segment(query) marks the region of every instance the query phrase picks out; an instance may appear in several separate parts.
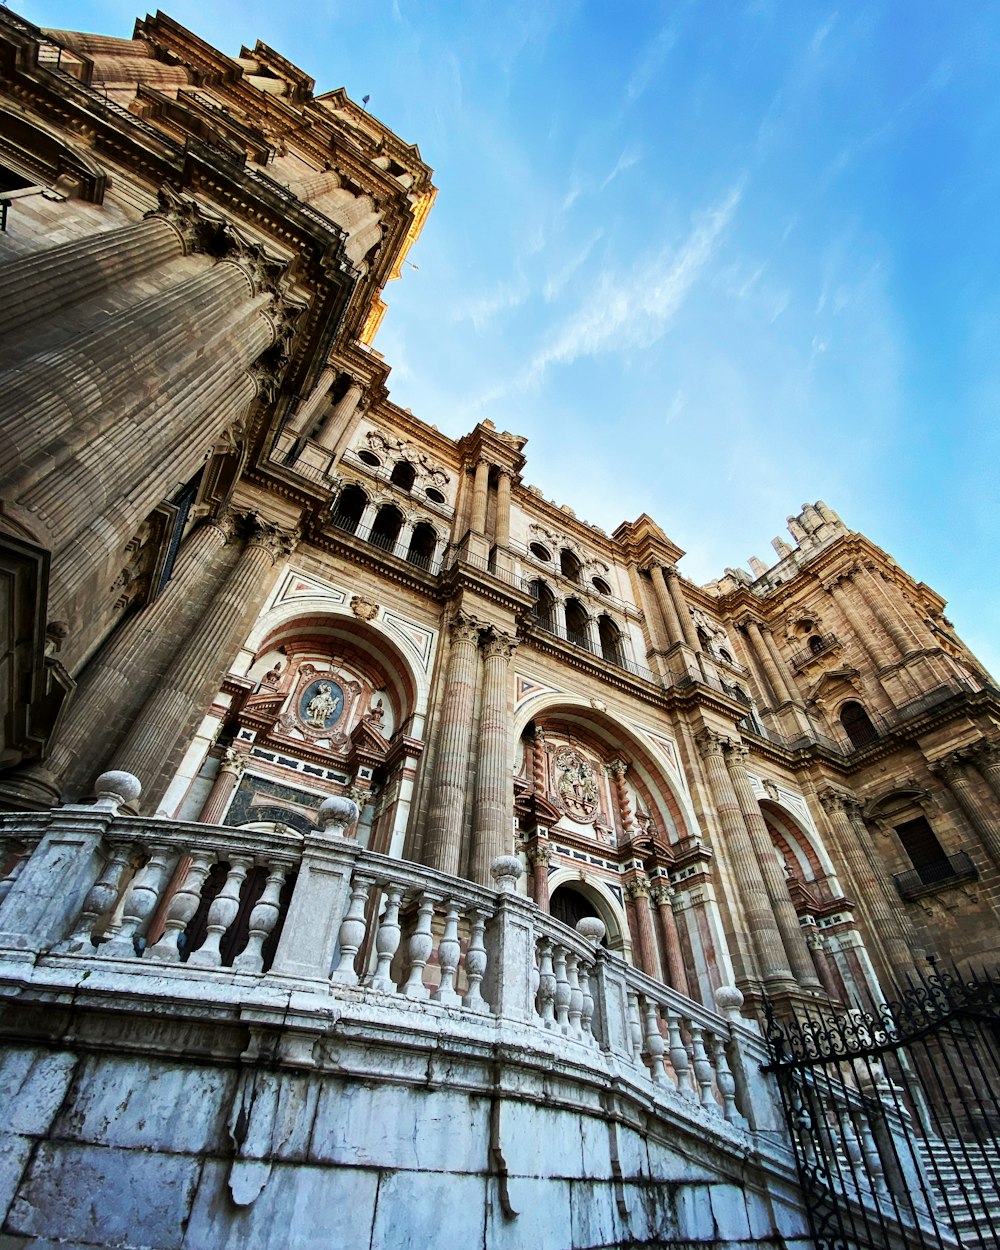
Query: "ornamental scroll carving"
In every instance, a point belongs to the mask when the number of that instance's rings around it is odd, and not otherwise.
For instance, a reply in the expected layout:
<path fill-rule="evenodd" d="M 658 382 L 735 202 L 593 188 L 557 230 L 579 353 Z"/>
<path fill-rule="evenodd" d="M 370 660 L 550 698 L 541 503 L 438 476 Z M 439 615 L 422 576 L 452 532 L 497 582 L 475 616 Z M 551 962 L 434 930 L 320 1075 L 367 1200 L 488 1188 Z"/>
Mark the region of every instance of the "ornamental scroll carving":
<path fill-rule="evenodd" d="M 574 748 L 567 746 L 558 750 L 554 760 L 556 775 L 556 791 L 560 802 L 568 816 L 583 823 L 593 823 L 598 814 L 599 802 L 599 784 L 595 767 Z"/>

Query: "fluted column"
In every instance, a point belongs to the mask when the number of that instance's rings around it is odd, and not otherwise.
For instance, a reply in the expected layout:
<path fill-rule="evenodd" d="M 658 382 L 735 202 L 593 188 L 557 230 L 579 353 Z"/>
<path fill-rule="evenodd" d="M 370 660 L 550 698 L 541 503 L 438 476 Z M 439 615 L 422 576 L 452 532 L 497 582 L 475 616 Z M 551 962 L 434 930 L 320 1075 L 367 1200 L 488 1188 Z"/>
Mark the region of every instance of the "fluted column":
<path fill-rule="evenodd" d="M 238 560 L 202 618 L 180 650 L 116 754 L 116 767 L 150 781 L 147 802 L 154 802 L 160 797 L 155 783 L 181 735 L 185 732 L 190 716 L 207 704 L 270 588 L 270 572 L 277 560 L 286 558 L 293 544 L 292 535 L 253 515 L 248 519 L 252 532 Z"/>
<path fill-rule="evenodd" d="M 930 765 L 931 769 L 941 777 L 955 798 L 960 808 L 978 836 L 983 847 L 996 867 L 1000 869 L 1000 835 L 995 822 L 984 809 L 976 792 L 976 785 L 967 770 L 967 763 L 963 756 L 957 753 Z"/>
<path fill-rule="evenodd" d="M 592 615 L 588 614 L 585 620 L 586 645 L 588 650 L 594 655 L 598 656 L 602 655 L 599 632 L 599 628 L 596 620 Z"/>
<path fill-rule="evenodd" d="M 880 588 L 874 584 L 870 570 L 866 567 L 859 571 L 854 580 L 860 594 L 868 609 L 890 639 L 901 659 L 914 649 L 914 645 L 901 626 L 899 619 L 890 609 Z"/>
<path fill-rule="evenodd" d="M 632 904 L 632 914 L 635 920 L 635 931 L 633 935 L 635 946 L 636 961 L 641 970 L 661 981 L 663 980 L 663 974 L 660 964 L 650 906 L 650 883 L 644 876 L 625 883 L 624 889 L 625 894 Z"/>
<path fill-rule="evenodd" d="M 985 739 L 971 748 L 971 757 L 976 767 L 987 782 L 994 796 L 1000 801 L 1000 742 Z"/>
<path fill-rule="evenodd" d="M 337 402 L 319 434 L 316 441 L 321 448 L 332 451 L 356 412 L 363 396 L 363 388 L 358 382 L 352 382 L 342 398 Z"/>
<path fill-rule="evenodd" d="M 518 643 L 512 635 L 492 630 L 483 643 L 483 692 L 481 705 L 474 798 L 474 818 L 469 870 L 469 878 L 481 884 L 491 884 L 490 866 L 495 857 L 512 854 L 513 814 L 512 785 L 508 762 L 508 740 L 509 714 L 508 669 Z"/>
<path fill-rule="evenodd" d="M 322 371 L 313 390 L 300 403 L 292 418 L 285 428 L 285 432 L 297 436 L 307 433 L 329 394 L 330 390 L 337 378 L 338 370 L 328 364 Z"/>
<path fill-rule="evenodd" d="M 754 657 L 763 669 L 777 705 L 791 701 L 791 694 L 772 653 L 766 643 L 760 625 L 751 617 L 744 622 L 743 628 Z"/>
<path fill-rule="evenodd" d="M 702 651 L 700 641 L 680 583 L 680 576 L 675 566 L 663 569 L 663 575 L 680 624 L 684 640 L 694 653 Z"/>
<path fill-rule="evenodd" d="M 423 850 L 424 863 L 443 872 L 458 876 L 461 860 L 461 840 L 468 774 L 472 745 L 471 727 L 474 715 L 478 665 L 478 642 L 482 624 L 463 612 L 459 612 L 449 623 L 450 647 L 440 715 L 431 791 L 431 801 Z"/>
<path fill-rule="evenodd" d="M 670 580 L 667 570 L 661 567 L 654 567 L 651 572 L 654 594 L 667 635 L 668 647 L 683 642 L 684 636 L 680 617 L 674 600 L 667 588 Z"/>
<path fill-rule="evenodd" d="M 181 234 L 164 217 L 156 215 L 120 228 L 93 234 L 10 261 L 0 269 L 0 304 L 9 327 L 17 332 L 33 322 L 69 307 L 112 286 L 132 279 L 184 254 L 185 248 Z"/>
<path fill-rule="evenodd" d="M 542 911 L 549 912 L 548 868 L 553 856 L 552 848 L 547 840 L 537 839 L 529 849 L 528 858 L 532 868 L 532 891 L 534 901 Z"/>
<path fill-rule="evenodd" d="M 651 887 L 651 897 L 656 906 L 659 918 L 667 967 L 667 980 L 672 987 L 685 996 L 690 997 L 689 989 L 672 902 L 673 890 L 669 884 L 658 884 Z"/>
<path fill-rule="evenodd" d="M 495 534 L 494 541 L 497 546 L 503 548 L 508 547 L 510 539 L 510 520 L 512 477 L 511 469 L 500 468 L 498 480 Z"/>
<path fill-rule="evenodd" d="M 875 954 L 888 974 L 888 980 L 904 986 L 906 972 L 912 968 L 914 936 L 912 928 L 898 906 L 898 895 L 883 863 L 872 845 L 872 836 L 863 819 L 861 803 L 849 795 L 828 787 L 818 798 L 835 832 L 837 844 L 847 863 L 850 876 L 864 906 L 864 910 L 876 944 Z"/>
<path fill-rule="evenodd" d="M 724 757 L 723 749 L 728 740 L 711 730 L 703 730 L 696 741 L 702 755 L 722 833 L 726 855 L 732 866 L 747 923 L 746 940 L 755 954 L 759 972 L 771 992 L 784 992 L 794 987 L 794 980 L 763 877 L 761 859 L 756 853 Z M 768 837 L 768 852 L 773 860 L 773 850 Z"/>
<path fill-rule="evenodd" d="M 882 660 L 872 645 L 868 627 L 858 614 L 848 592 L 845 590 L 842 578 L 829 583 L 825 588 L 847 621 L 854 636 L 871 666 L 877 671 L 883 667 Z"/>
<path fill-rule="evenodd" d="M 485 459 L 481 459 L 476 463 L 473 491 L 473 497 L 470 528 L 474 533 L 485 534 L 488 497 L 488 486 L 490 465 Z"/>
<path fill-rule="evenodd" d="M 246 753 L 230 746 L 224 751 L 217 776 L 198 818 L 200 823 L 219 824 L 225 815 L 231 799 L 236 790 L 243 775 L 247 761 Z"/>
<path fill-rule="evenodd" d="M 761 873 L 773 916 L 795 979 L 804 988 L 820 988 L 812 960 L 764 819 L 745 768 L 748 749 L 741 743 L 730 742 L 725 750 L 726 762 L 737 799 Z"/>
<path fill-rule="evenodd" d="M 822 936 L 813 929 L 806 937 L 807 945 L 812 957 L 817 977 L 823 989 L 830 998 L 845 1003 L 850 1001 L 845 986 L 834 963 L 824 945 Z"/>
<path fill-rule="evenodd" d="M 778 677 L 779 683 L 782 688 L 784 696 L 789 702 L 800 703 L 801 699 L 793 677 L 789 671 L 787 664 L 774 638 L 772 630 L 766 625 L 760 625 L 759 630 L 766 652 L 770 657 Z"/>

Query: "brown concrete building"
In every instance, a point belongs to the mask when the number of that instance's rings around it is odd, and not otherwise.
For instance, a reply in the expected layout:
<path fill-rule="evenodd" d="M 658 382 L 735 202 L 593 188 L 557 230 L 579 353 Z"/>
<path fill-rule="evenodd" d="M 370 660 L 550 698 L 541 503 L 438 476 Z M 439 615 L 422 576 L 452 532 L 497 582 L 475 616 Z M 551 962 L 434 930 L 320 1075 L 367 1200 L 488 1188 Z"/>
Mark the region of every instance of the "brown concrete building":
<path fill-rule="evenodd" d="M 608 947 L 655 981 L 710 1009 L 721 987 L 737 986 L 749 1002 L 881 1001 L 929 954 L 965 967 L 992 962 L 1000 949 L 1000 693 L 944 617 L 944 600 L 820 501 L 787 518 L 792 543 L 775 540 L 777 561 L 697 586 L 683 575 L 683 550 L 645 514 L 606 534 L 528 484 L 525 439 L 484 422 L 455 442 L 390 400 L 388 365 L 374 345 L 384 299 L 436 196 L 422 155 L 338 91 L 314 96 L 312 79 L 262 43 L 227 57 L 161 14 L 138 22 L 132 39 L 38 29 L 0 12 L 0 174 L 3 190 L 0 428 L 5 586 L 1 797 L 6 811 L 38 812 L 91 799 L 96 777 L 110 768 L 139 777 L 138 815 L 236 830 L 281 846 L 315 829 L 320 804 L 337 795 L 357 803 L 357 846 L 486 887 L 497 856 L 520 856 L 528 899 L 561 922 L 599 917 Z M 252 857 L 242 866 L 153 851 L 114 878 L 110 904 L 148 892 L 134 932 L 152 948 L 171 921 L 210 926 L 210 901 L 229 892 L 236 910 L 222 964 L 233 964 L 263 903 L 284 916 L 288 882 Z M 14 880 L 25 851 L 16 846 L 6 865 Z"/>

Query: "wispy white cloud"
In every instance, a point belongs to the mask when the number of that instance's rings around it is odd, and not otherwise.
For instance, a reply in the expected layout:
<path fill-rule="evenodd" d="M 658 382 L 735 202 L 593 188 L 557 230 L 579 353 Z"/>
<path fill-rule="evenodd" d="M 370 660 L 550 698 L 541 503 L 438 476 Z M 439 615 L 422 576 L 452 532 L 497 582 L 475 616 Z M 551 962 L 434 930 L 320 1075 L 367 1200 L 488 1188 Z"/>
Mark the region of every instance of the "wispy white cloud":
<path fill-rule="evenodd" d="M 481 332 L 495 317 L 524 303 L 530 295 L 530 287 L 526 277 L 519 276 L 501 282 L 490 291 L 450 310 L 450 317 L 453 322 L 470 321 L 478 332 Z"/>
<path fill-rule="evenodd" d="M 580 248 L 576 250 L 568 261 L 547 278 L 543 286 L 542 292 L 544 300 L 548 303 L 558 298 L 575 273 L 584 265 L 597 244 L 604 236 L 604 229 L 599 229 Z"/>
<path fill-rule="evenodd" d="M 634 103 L 644 94 L 663 65 L 676 43 L 679 36 L 675 27 L 672 23 L 659 30 L 655 36 L 643 50 L 626 86 L 625 97 L 626 104 L 630 105 Z"/>

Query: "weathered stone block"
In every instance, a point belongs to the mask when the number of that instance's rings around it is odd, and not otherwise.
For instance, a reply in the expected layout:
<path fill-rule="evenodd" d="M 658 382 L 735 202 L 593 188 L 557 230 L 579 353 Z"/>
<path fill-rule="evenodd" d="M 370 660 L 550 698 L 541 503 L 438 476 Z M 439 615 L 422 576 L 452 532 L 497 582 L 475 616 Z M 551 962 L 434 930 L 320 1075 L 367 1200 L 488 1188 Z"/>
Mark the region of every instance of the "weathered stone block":
<path fill-rule="evenodd" d="M 475 1248 L 484 1245 L 487 1188 L 485 1179 L 477 1176 L 458 1176 L 441 1173 L 396 1172 L 382 1175 L 370 1245 L 395 1250 L 455 1250 L 459 1247 Z"/>

